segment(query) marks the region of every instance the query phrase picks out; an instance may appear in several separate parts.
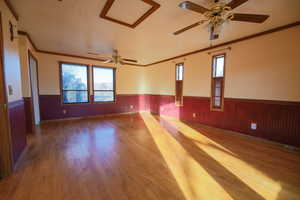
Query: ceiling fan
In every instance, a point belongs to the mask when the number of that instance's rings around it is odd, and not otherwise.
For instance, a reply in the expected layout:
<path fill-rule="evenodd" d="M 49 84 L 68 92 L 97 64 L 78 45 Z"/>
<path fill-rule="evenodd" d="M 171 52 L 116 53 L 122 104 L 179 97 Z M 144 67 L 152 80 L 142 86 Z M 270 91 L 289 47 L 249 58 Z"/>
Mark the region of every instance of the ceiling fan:
<path fill-rule="evenodd" d="M 107 58 L 105 58 L 103 59 L 103 63 L 112 63 L 116 65 L 119 64 L 124 65 L 128 64 L 130 65 L 132 63 L 136 63 L 139 61 L 132 59 L 123 58 L 119 55 L 118 50 L 114 49 L 113 52 L 112 56 Z M 93 55 L 99 55 L 98 53 L 88 52 L 88 54 Z"/>
<path fill-rule="evenodd" d="M 186 1 L 179 4 L 179 7 L 194 11 L 198 13 L 203 14 L 206 19 L 197 22 L 191 25 L 179 30 L 174 33 L 174 35 L 177 35 L 204 23 L 208 22 L 209 29 L 210 35 L 210 40 L 214 40 L 219 38 L 219 36 L 222 26 L 225 22 L 236 21 L 248 22 L 259 23 L 263 23 L 270 15 L 247 14 L 239 13 L 233 13 L 232 10 L 237 7 L 248 1 L 249 0 L 231 0 L 228 4 L 223 0 L 222 1 L 218 0 L 214 0 L 213 5 L 208 9 L 202 6 L 189 1 Z"/>

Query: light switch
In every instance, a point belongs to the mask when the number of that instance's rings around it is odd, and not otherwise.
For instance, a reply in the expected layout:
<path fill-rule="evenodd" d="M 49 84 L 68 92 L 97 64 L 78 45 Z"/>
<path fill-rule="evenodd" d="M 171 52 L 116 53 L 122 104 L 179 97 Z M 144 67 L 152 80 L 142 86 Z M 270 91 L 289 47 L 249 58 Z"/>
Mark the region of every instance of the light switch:
<path fill-rule="evenodd" d="M 252 130 L 256 130 L 257 128 L 257 124 L 255 123 L 251 123 L 251 128 Z"/>

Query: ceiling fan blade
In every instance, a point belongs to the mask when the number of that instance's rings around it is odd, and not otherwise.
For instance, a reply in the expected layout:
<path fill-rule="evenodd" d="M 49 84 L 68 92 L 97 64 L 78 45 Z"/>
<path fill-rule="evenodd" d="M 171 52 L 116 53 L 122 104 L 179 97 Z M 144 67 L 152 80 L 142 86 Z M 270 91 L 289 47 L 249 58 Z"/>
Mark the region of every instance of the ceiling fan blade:
<path fill-rule="evenodd" d="M 137 63 L 139 61 L 136 60 L 123 58 L 122 60 L 130 62 L 134 62 Z"/>
<path fill-rule="evenodd" d="M 233 16 L 234 17 L 230 20 L 237 21 L 249 22 L 258 23 L 262 23 L 270 16 L 268 15 L 264 15 L 250 14 L 234 13 Z"/>
<path fill-rule="evenodd" d="M 202 20 L 200 21 L 195 23 L 184 28 L 177 31 L 172 34 L 177 35 L 184 32 L 197 26 L 202 24 L 208 20 Z"/>
<path fill-rule="evenodd" d="M 179 7 L 188 9 L 202 14 L 208 11 L 208 9 L 199 5 L 189 1 L 186 1 L 181 3 L 180 2 Z"/>
<path fill-rule="evenodd" d="M 112 61 L 112 59 L 110 58 L 102 62 L 105 63 L 111 63 Z"/>
<path fill-rule="evenodd" d="M 233 9 L 239 6 L 248 1 L 249 0 L 232 0 L 231 2 L 226 5 L 230 7 Z"/>

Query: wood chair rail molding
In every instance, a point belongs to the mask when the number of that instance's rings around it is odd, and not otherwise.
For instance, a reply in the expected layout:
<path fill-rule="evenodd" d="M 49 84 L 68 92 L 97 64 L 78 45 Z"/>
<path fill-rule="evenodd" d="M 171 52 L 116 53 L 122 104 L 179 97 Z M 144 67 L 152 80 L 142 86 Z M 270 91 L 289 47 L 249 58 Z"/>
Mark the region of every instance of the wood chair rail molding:
<path fill-rule="evenodd" d="M 170 58 L 165 59 L 151 63 L 147 64 L 126 64 L 129 65 L 141 67 L 146 67 L 154 65 L 165 62 L 171 61 L 175 59 L 182 58 L 191 55 L 211 50 L 220 47 L 240 42 L 269 34 L 280 31 L 300 25 L 300 21 L 296 21 L 296 22 L 281 26 L 251 35 L 240 38 L 223 43 L 213 46 L 204 48 L 194 51 L 183 54 Z M 85 59 L 100 61 L 104 61 L 103 60 L 95 58 L 88 57 L 75 55 L 56 52 L 41 50 L 37 48 L 32 39 L 28 33 L 24 31 L 18 31 L 19 34 L 27 36 L 29 41 L 33 44 L 32 45 L 36 51 L 36 52 L 41 53 L 56 55 L 61 56 L 65 56 L 78 58 Z"/>
<path fill-rule="evenodd" d="M 132 24 L 127 23 L 113 18 L 108 16 L 107 15 L 112 6 L 115 1 L 116 0 L 107 0 L 106 4 L 105 5 L 100 14 L 101 19 L 102 18 L 118 24 L 126 26 L 133 29 L 135 28 L 147 18 L 160 7 L 160 4 L 159 4 L 152 0 L 140 0 L 147 4 L 151 5 L 152 7 L 138 19 Z"/>

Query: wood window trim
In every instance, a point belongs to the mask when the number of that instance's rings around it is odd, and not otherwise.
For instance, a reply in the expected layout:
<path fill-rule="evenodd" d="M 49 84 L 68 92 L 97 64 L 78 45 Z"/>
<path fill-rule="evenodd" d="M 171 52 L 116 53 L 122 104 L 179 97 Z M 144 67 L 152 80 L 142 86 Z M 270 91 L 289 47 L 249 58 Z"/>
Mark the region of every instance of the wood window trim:
<path fill-rule="evenodd" d="M 184 62 L 180 62 L 182 63 L 176 63 L 175 66 L 175 105 L 178 106 L 183 106 L 183 85 L 184 81 L 183 83 L 184 79 Z M 181 82 L 182 86 L 182 92 L 180 101 L 181 102 L 177 101 L 177 83 L 180 82 Z M 181 64 L 183 68 L 182 69 L 182 80 L 177 80 L 177 67 L 180 66 Z"/>
<path fill-rule="evenodd" d="M 91 104 L 90 95 L 90 68 L 88 64 L 79 63 L 64 61 L 59 61 L 59 77 L 60 87 L 61 101 L 61 105 L 78 105 L 87 104 Z M 86 66 L 87 69 L 87 99 L 89 101 L 85 102 L 81 102 L 69 103 L 65 103 L 63 99 L 63 86 L 62 69 L 62 65 L 65 64 L 81 66 Z M 82 90 L 82 91 L 86 91 L 86 90 Z M 80 90 L 75 90 L 78 91 Z"/>
<path fill-rule="evenodd" d="M 93 102 L 95 104 L 112 104 L 117 102 L 116 85 L 116 68 L 114 67 L 101 66 L 97 65 L 92 65 L 92 86 Z M 108 91 L 113 91 L 114 95 L 114 101 L 107 101 L 103 102 L 99 101 L 95 101 L 94 96 L 95 98 L 95 91 L 102 91 L 102 90 L 94 90 L 94 68 L 105 68 L 112 69 L 113 71 L 113 80 L 114 86 L 113 90 L 107 90 Z M 105 91 L 104 89 L 103 92 L 104 91 Z"/>
<path fill-rule="evenodd" d="M 0 162 L 0 179 L 10 175 L 13 173 L 13 161 L 12 146 L 11 133 L 9 121 L 8 102 L 7 95 L 6 86 L 4 59 L 4 46 L 3 41 L 2 14 L 0 11 L 0 93 L 1 91 L 0 98 L 0 124 L 1 128 L 0 133 L 0 146 L 3 148 L 0 148 L 0 156 L 2 160 L 2 162 Z"/>
<path fill-rule="evenodd" d="M 221 54 L 216 54 L 212 56 L 211 71 L 211 90 L 210 107 L 211 111 L 219 111 L 223 112 L 224 110 L 224 93 L 225 87 L 226 63 L 226 53 L 219 53 Z M 214 62 L 215 58 L 219 57 L 222 56 L 224 57 L 224 64 L 223 73 L 223 77 L 214 77 Z M 214 104 L 214 96 L 215 98 L 214 92 L 215 86 L 214 88 L 216 78 L 217 79 L 221 79 L 222 80 L 221 89 L 221 98 L 220 107 L 215 107 Z"/>
<path fill-rule="evenodd" d="M 28 50 L 28 70 L 29 74 L 30 90 L 31 90 L 30 93 L 31 96 L 30 107 L 33 112 L 31 114 L 32 126 L 32 130 L 34 134 L 35 132 L 35 117 L 34 110 L 33 99 L 32 82 L 30 62 L 30 58 L 34 59 L 36 63 L 36 70 L 37 86 L 38 98 L 40 95 L 39 78 L 39 63 L 37 57 L 33 55 L 32 51 L 29 48 Z M 40 113 L 39 113 L 40 115 L 42 114 Z"/>

